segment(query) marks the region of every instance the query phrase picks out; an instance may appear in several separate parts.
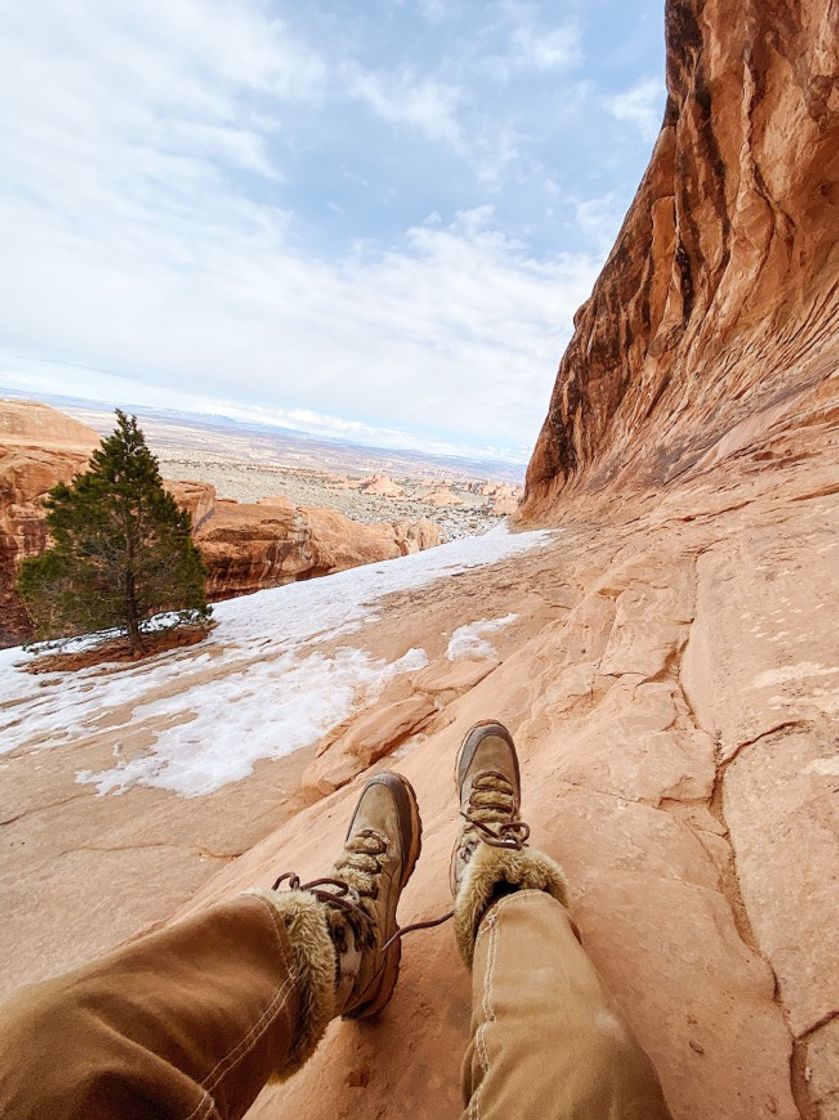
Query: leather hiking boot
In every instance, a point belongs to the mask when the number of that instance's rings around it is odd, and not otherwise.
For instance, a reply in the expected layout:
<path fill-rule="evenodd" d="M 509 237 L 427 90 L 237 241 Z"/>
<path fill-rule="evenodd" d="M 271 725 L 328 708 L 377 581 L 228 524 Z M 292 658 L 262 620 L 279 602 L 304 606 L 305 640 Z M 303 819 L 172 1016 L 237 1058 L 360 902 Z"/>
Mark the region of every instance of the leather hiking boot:
<path fill-rule="evenodd" d="M 499 721 L 487 720 L 475 724 L 466 735 L 457 757 L 455 780 L 459 798 L 462 821 L 454 846 L 450 868 L 450 883 L 453 896 L 457 897 L 465 868 L 481 842 L 496 848 L 522 850 L 529 836 L 529 827 L 519 819 L 521 797 L 519 764 L 512 735 Z"/>
<path fill-rule="evenodd" d="M 421 850 L 421 825 L 415 793 L 407 779 L 391 771 L 380 771 L 365 784 L 349 825 L 344 846 L 328 877 L 301 884 L 297 876 L 285 874 L 274 885 L 275 891 L 285 879 L 293 889 L 307 892 L 327 906 L 327 925 L 336 951 L 335 1010 L 345 1018 L 369 1017 L 382 1010 L 391 998 L 398 976 L 401 953 L 396 914 L 399 897 L 413 871 Z"/>

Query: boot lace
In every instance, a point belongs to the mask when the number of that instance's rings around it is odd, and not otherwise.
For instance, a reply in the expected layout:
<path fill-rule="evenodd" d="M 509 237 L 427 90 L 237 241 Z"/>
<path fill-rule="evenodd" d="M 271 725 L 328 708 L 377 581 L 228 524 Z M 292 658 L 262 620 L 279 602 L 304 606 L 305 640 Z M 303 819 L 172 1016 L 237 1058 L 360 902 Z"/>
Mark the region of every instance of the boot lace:
<path fill-rule="evenodd" d="M 334 865 L 335 876 L 323 877 L 303 883 L 295 872 L 285 872 L 275 880 L 272 889 L 277 890 L 287 882 L 287 889 L 308 892 L 320 901 L 342 912 L 353 928 L 363 932 L 365 941 L 372 941 L 375 936 L 375 919 L 365 905 L 365 900 L 375 901 L 379 894 L 379 880 L 388 846 L 388 839 L 376 830 L 365 828 L 354 834 L 345 844 L 343 852 Z"/>
<path fill-rule="evenodd" d="M 520 850 L 526 845 L 530 834 L 530 827 L 518 818 L 519 805 L 514 786 L 501 772 L 489 770 L 478 774 L 473 781 L 468 806 L 460 813 L 466 821 L 458 854 L 467 862 L 481 841 L 495 847 Z"/>
<path fill-rule="evenodd" d="M 518 818 L 519 804 L 514 785 L 499 771 L 484 771 L 477 775 L 473 781 L 467 808 L 460 813 L 466 822 L 458 851 L 459 856 L 466 862 L 470 859 L 479 843 L 483 842 L 493 847 L 520 850 L 525 847 L 530 835 L 530 827 Z M 441 917 L 412 924 L 397 930 L 391 938 L 382 947 L 382 952 L 395 940 L 415 931 L 436 927 L 451 919 L 455 913 L 453 909 Z"/>

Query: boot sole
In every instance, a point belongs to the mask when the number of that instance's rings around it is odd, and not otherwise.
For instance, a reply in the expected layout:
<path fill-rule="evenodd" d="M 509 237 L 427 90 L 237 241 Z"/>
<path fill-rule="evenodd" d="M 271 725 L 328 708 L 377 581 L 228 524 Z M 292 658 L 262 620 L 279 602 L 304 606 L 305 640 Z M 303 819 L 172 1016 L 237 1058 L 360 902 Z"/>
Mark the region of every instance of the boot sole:
<path fill-rule="evenodd" d="M 422 848 L 422 826 L 416 794 L 410 782 L 403 775 L 392 772 L 386 772 L 397 784 L 390 786 L 400 807 L 400 815 L 407 813 L 411 823 L 411 840 L 400 883 L 400 896 L 414 870 Z M 401 960 L 401 940 L 397 938 L 385 952 L 385 962 L 378 987 L 371 999 L 344 1015 L 344 1019 L 370 1018 L 383 1010 L 392 997 L 399 975 Z M 388 937 L 400 927 L 395 923 L 394 930 L 388 933 Z"/>

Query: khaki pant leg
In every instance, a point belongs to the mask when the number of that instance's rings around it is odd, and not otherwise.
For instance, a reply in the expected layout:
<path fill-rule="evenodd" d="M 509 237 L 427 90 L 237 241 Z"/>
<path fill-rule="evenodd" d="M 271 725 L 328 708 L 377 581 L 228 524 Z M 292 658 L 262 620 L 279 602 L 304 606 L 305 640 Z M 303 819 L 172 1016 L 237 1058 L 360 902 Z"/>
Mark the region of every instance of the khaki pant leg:
<path fill-rule="evenodd" d="M 463 1068 L 465 1120 L 670 1120 L 656 1074 L 579 942 L 565 907 L 543 891 L 524 890 L 504 897 L 487 912 L 480 926 L 474 953 L 472 1036 Z"/>
<path fill-rule="evenodd" d="M 299 1031 L 300 984 L 286 930 L 276 910 L 262 897 L 244 896 L 231 903 L 217 906 L 196 917 L 139 938 L 91 964 L 59 978 L 22 990 L 0 1013 L 0 1115 L 18 1120 L 111 1120 L 175 1120 L 233 1120 L 243 1115 L 271 1073 L 286 1066 Z"/>

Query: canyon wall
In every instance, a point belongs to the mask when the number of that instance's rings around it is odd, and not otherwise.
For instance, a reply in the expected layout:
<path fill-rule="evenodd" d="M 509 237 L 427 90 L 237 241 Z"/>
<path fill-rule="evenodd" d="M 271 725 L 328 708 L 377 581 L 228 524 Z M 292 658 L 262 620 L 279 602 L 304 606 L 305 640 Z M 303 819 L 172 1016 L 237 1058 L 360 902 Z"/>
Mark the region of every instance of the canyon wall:
<path fill-rule="evenodd" d="M 415 552 L 440 543 L 438 526 L 425 520 L 360 524 L 333 510 L 300 508 L 280 497 L 251 505 L 218 499 L 214 487 L 205 482 L 163 480 L 182 508 L 187 509 L 193 520 L 195 540 L 207 565 L 207 596 L 217 600 Z M 21 560 L 42 551 L 48 544 L 43 502 L 52 486 L 69 480 L 86 466 L 91 451 L 100 444 L 97 432 L 48 406 L 32 402 L 0 401 L 0 648 L 22 643 L 32 635 L 29 620 L 15 586 Z"/>
<path fill-rule="evenodd" d="M 803 432 L 836 410 L 836 398 L 826 383 L 836 369 L 839 136 L 838 47 L 839 7 L 823 0 L 742 0 L 670 0 L 666 7 L 667 102 L 664 120 L 650 163 L 610 255 L 588 301 L 576 312 L 574 335 L 562 359 L 547 416 L 530 463 L 522 514 L 529 522 L 564 516 L 592 496 L 653 489 L 690 475 L 795 428 Z"/>
<path fill-rule="evenodd" d="M 16 644 L 30 636 L 30 622 L 16 590 L 16 575 L 22 557 L 38 554 L 46 545 L 46 530 L 42 503 L 49 490 L 59 482 L 68 482 L 86 463 L 91 451 L 99 444 L 99 438 L 93 430 L 50 407 L 29 402 L 1 401 L 0 406 L 0 648 Z"/>

